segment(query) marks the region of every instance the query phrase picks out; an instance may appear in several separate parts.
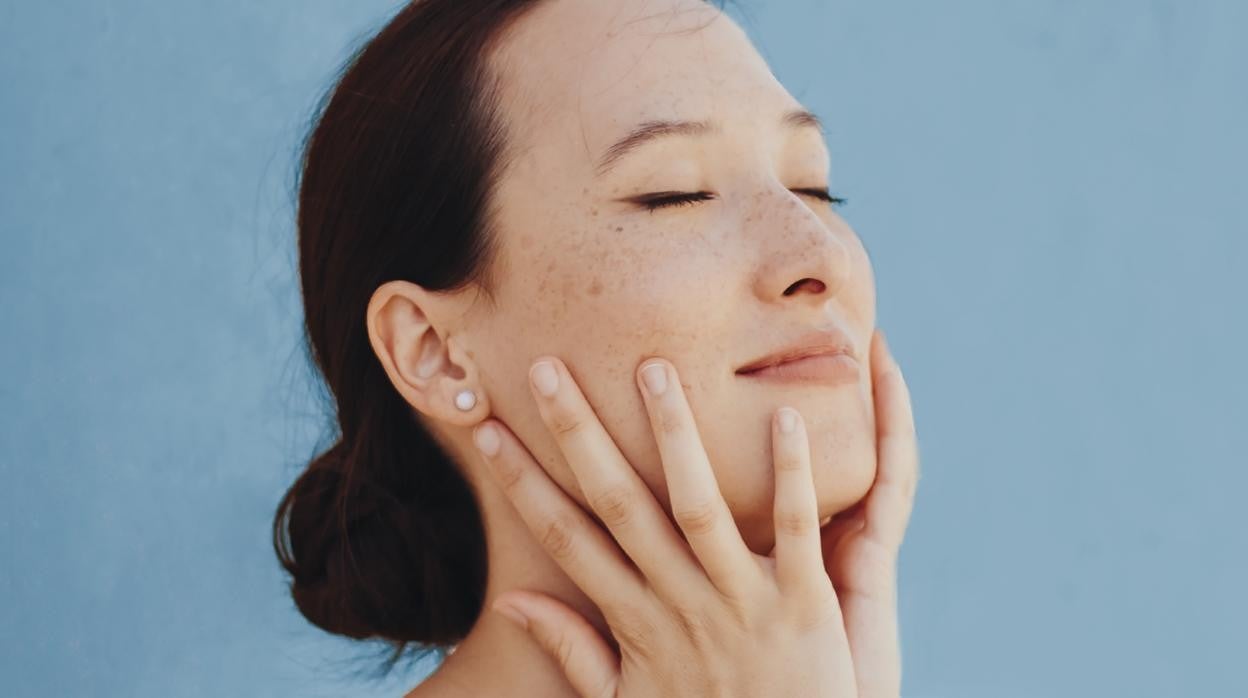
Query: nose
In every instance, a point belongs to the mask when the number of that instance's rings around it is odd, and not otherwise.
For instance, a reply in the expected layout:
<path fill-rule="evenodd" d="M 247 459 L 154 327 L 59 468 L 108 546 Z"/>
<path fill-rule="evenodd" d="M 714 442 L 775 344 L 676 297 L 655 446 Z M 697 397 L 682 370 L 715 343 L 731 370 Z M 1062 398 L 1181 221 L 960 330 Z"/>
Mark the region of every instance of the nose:
<path fill-rule="evenodd" d="M 754 290 L 759 299 L 768 304 L 789 304 L 798 303 L 821 307 L 845 287 L 851 274 L 850 253 L 846 243 L 810 205 L 801 199 L 801 195 L 780 187 L 780 193 L 767 199 L 766 210 L 755 211 L 755 220 L 761 221 L 758 230 L 752 232 L 751 237 L 759 241 L 760 263 L 757 267 Z M 816 206 L 827 204 L 812 200 Z"/>

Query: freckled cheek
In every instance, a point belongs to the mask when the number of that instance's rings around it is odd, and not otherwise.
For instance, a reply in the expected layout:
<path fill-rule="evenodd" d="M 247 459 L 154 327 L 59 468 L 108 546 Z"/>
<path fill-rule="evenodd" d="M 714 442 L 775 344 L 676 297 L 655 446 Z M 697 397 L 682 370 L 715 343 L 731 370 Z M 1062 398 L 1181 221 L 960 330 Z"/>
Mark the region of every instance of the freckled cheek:
<path fill-rule="evenodd" d="M 583 230 L 580 238 L 527 250 L 525 258 L 510 266 L 514 274 L 526 269 L 529 302 L 517 299 L 517 309 L 528 319 L 522 324 L 544 337 L 543 344 L 552 343 L 579 353 L 585 350 L 635 356 L 686 344 L 727 305 L 722 292 L 728 270 L 722 267 L 728 260 L 721 254 L 708 254 L 705 249 L 691 249 L 675 235 L 615 223 L 598 230 Z"/>
<path fill-rule="evenodd" d="M 847 286 L 843 291 L 845 305 L 863 324 L 866 329 L 874 326 L 876 297 L 874 272 L 869 256 L 859 241 L 855 237 L 848 247 L 850 254 L 850 270 Z"/>
<path fill-rule="evenodd" d="M 570 299 L 576 307 L 584 307 L 600 313 L 605 306 L 616 312 L 647 303 L 647 296 L 661 296 L 663 292 L 655 293 L 654 289 L 670 282 L 670 273 L 661 269 L 659 263 L 651 261 L 662 257 L 648 257 L 642 251 L 605 247 L 593 248 L 588 246 L 574 253 L 565 254 L 540 285 L 545 299 Z"/>

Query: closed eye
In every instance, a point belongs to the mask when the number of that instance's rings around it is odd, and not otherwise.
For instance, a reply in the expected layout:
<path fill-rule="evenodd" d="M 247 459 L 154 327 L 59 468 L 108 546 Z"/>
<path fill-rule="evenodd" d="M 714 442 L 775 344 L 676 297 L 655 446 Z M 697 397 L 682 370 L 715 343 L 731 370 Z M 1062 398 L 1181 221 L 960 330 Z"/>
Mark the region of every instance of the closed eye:
<path fill-rule="evenodd" d="M 700 201 L 713 200 L 714 195 L 708 192 L 676 193 L 665 192 L 641 198 L 638 202 L 650 212 L 662 208 L 690 205 Z M 805 194 L 830 203 L 834 206 L 840 206 L 848 203 L 846 199 L 832 195 L 828 189 L 808 188 L 792 190 L 797 193 Z"/>

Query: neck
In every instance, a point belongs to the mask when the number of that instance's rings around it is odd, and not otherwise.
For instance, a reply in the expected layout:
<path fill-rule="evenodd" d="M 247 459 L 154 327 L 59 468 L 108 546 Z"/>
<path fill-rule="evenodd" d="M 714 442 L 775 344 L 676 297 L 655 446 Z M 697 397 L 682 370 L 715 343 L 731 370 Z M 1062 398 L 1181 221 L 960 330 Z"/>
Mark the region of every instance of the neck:
<path fill-rule="evenodd" d="M 471 474 L 487 532 L 488 580 L 481 615 L 468 634 L 438 668 L 411 696 L 469 696 L 538 695 L 556 698 L 578 698 L 559 665 L 523 630 L 490 609 L 492 602 L 504 591 L 518 589 L 540 592 L 561 601 L 580 614 L 607 639 L 609 631 L 599 609 L 558 566 L 531 533 L 510 502 L 484 471 L 476 453 L 461 453 L 460 464 L 468 461 L 461 458 L 473 458 Z"/>

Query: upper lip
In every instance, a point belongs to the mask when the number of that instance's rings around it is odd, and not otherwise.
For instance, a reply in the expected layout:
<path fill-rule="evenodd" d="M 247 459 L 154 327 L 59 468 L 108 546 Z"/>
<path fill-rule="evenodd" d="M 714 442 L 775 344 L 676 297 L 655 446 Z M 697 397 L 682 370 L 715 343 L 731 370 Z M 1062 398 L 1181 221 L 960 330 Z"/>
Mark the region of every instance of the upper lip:
<path fill-rule="evenodd" d="M 854 357 L 852 341 L 846 333 L 833 327 L 810 332 L 766 355 L 738 368 L 735 373 L 745 373 L 786 362 L 815 355 L 842 354 Z"/>

